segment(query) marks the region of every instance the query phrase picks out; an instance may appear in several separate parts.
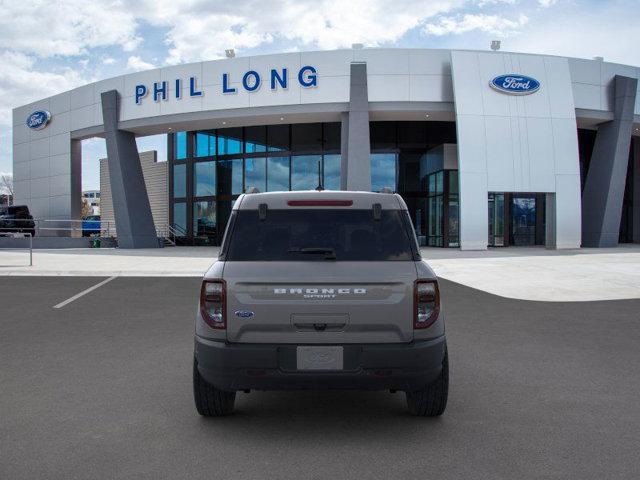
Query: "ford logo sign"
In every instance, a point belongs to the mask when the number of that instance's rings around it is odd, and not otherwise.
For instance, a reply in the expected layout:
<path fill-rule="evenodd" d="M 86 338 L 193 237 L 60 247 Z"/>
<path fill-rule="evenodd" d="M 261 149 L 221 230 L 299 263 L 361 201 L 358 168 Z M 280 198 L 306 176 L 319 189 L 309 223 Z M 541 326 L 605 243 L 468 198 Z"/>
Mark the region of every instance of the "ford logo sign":
<path fill-rule="evenodd" d="M 503 93 L 514 95 L 526 95 L 534 93 L 540 89 L 540 82 L 534 78 L 518 74 L 507 74 L 505 75 L 501 75 L 494 78 L 490 81 L 490 85 L 493 89 Z"/>
<path fill-rule="evenodd" d="M 36 130 L 40 130 L 46 127 L 49 122 L 51 118 L 50 112 L 43 110 L 38 110 L 29 115 L 26 121 L 26 125 L 31 129 Z"/>
<path fill-rule="evenodd" d="M 244 318 L 249 318 L 254 316 L 254 312 L 253 311 L 243 310 L 239 310 L 234 312 L 237 317 Z"/>

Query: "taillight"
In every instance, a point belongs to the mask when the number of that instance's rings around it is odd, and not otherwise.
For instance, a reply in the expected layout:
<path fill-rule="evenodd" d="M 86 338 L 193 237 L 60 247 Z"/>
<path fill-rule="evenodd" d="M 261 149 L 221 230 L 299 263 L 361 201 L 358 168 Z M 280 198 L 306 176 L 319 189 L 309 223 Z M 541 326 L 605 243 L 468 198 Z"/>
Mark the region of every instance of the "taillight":
<path fill-rule="evenodd" d="M 414 329 L 421 329 L 427 328 L 433 324 L 438 318 L 440 307 L 440 300 L 438 284 L 436 280 L 419 280 L 415 282 L 414 293 Z"/>
<path fill-rule="evenodd" d="M 226 319 L 225 315 L 226 303 L 226 286 L 224 280 L 208 280 L 204 279 L 202 285 L 200 299 L 200 308 L 202 316 L 205 321 L 211 328 L 218 329 L 222 329 L 226 328 Z"/>

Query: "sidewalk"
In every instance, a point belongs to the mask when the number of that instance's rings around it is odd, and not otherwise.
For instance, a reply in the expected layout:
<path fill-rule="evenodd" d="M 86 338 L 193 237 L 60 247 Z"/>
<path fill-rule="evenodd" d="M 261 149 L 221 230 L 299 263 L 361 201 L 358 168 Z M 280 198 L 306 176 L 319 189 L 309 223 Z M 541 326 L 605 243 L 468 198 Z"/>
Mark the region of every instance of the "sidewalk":
<path fill-rule="evenodd" d="M 497 295 L 516 299 L 550 301 L 578 301 L 640 298 L 640 245 L 625 245 L 614 249 L 547 250 L 543 248 L 521 248 L 513 247 L 483 251 L 465 251 L 430 248 L 421 249 L 423 256 L 440 277 Z M 101 249 L 37 250 L 33 252 L 33 266 L 29 267 L 29 251 L 0 250 L 0 276 L 175 276 L 202 276 L 217 257 L 218 247 L 173 247 L 161 249 L 136 250 Z"/>

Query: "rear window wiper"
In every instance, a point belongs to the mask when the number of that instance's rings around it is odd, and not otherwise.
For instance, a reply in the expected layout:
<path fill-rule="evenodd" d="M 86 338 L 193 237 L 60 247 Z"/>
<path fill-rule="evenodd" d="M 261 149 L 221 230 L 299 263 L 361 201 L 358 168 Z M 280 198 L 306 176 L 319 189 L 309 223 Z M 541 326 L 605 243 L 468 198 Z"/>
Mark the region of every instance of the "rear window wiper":
<path fill-rule="evenodd" d="M 330 260 L 335 260 L 336 256 L 335 249 L 328 247 L 306 247 L 302 248 L 298 247 L 293 247 L 288 250 L 289 253 L 314 254 L 325 254 L 325 259 Z"/>

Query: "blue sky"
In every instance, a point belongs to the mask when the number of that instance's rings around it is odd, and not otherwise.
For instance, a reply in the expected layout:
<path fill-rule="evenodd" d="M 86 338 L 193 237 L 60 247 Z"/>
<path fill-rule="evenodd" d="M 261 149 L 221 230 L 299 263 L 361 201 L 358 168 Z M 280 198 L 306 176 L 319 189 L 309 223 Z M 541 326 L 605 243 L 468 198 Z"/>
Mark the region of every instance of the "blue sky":
<path fill-rule="evenodd" d="M 492 39 L 500 39 L 505 51 L 543 53 L 590 58 L 601 55 L 608 61 L 640 66 L 640 16 L 638 0 L 603 1 L 585 0 L 313 0 L 229 1 L 211 0 L 143 0 L 132 2 L 109 0 L 30 1 L 0 0 L 0 166 L 0 172 L 11 173 L 11 108 L 100 79 L 159 66 L 222 58 L 226 48 L 235 48 L 238 56 L 301 50 L 321 50 L 348 47 L 353 43 L 363 43 L 367 46 L 486 49 Z M 98 139 L 83 144 L 83 188 L 88 189 L 98 186 L 98 158 L 105 157 L 104 142 Z M 140 149 L 158 149 L 160 159 L 166 157 L 166 140 L 160 136 L 139 140 Z"/>

